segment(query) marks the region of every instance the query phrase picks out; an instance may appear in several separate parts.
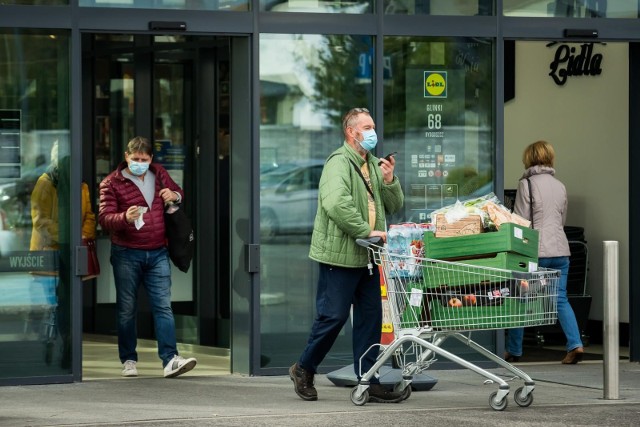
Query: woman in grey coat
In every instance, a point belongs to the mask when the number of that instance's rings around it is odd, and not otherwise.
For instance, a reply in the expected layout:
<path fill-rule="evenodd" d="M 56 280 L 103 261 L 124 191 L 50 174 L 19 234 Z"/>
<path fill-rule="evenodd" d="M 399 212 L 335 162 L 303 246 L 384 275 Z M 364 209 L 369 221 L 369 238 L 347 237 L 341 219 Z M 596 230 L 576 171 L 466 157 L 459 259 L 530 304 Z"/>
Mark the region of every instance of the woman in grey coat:
<path fill-rule="evenodd" d="M 561 274 L 558 286 L 558 299 L 557 303 L 558 317 L 561 327 L 567 339 L 566 348 L 567 352 L 562 364 L 575 364 L 581 360 L 584 351 L 580 333 L 575 316 L 567 297 L 567 282 L 570 251 L 564 228 L 568 204 L 565 186 L 554 176 L 555 172 L 554 166 L 555 154 L 553 147 L 547 141 L 537 141 L 526 148 L 523 155 L 524 173 L 519 182 L 514 209 L 515 213 L 532 221 L 532 227 L 539 231 L 539 266 L 559 270 Z M 518 361 L 522 354 L 523 328 L 509 330 L 507 339 L 505 359 L 510 362 Z"/>

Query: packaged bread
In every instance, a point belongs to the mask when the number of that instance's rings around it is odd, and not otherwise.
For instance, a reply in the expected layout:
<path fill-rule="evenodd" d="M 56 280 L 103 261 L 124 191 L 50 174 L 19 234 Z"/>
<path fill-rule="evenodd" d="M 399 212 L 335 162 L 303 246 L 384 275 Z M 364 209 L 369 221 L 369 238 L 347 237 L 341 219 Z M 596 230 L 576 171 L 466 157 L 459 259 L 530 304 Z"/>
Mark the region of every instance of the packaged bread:
<path fill-rule="evenodd" d="M 527 220 L 518 215 L 511 212 L 503 206 L 492 202 L 487 202 L 482 208 L 488 215 L 490 219 L 495 225 L 495 227 L 499 230 L 501 225 L 504 223 L 514 223 L 526 227 L 530 227 L 530 221 Z"/>

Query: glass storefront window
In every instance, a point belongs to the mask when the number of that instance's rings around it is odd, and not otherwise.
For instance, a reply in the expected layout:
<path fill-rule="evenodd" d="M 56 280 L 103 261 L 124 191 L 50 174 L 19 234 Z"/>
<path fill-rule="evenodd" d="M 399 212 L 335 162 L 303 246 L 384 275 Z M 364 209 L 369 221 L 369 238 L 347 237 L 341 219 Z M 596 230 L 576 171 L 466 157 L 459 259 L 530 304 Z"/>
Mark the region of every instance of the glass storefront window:
<path fill-rule="evenodd" d="M 386 37 L 384 43 L 385 62 L 390 64 L 384 87 L 384 133 L 385 151 L 396 151 L 396 173 L 400 178 L 405 194 L 404 212 L 397 221 L 428 222 L 430 213 L 437 209 L 461 200 L 484 195 L 493 191 L 494 162 L 493 55 L 494 48 L 492 40 L 475 38 L 434 38 Z"/>
<path fill-rule="evenodd" d="M 214 1 L 192 0 L 79 0 L 79 5 L 83 7 L 126 8 L 155 9 L 204 10 L 237 11 L 249 11 L 249 0 L 220 0 Z"/>
<path fill-rule="evenodd" d="M 587 18 L 638 18 L 639 8 L 637 0 L 618 0 L 614 1 L 606 0 L 554 0 L 556 1 L 542 0 L 533 1 L 525 0 L 503 0 L 504 16 L 536 17 L 564 17 Z"/>
<path fill-rule="evenodd" d="M 372 13 L 373 1 L 365 0 L 358 0 L 349 2 L 333 1 L 303 0 L 260 0 L 260 10 L 274 12 L 294 12 L 317 13 L 342 13 L 351 14 Z"/>
<path fill-rule="evenodd" d="M 48 6 L 69 5 L 69 0 L 4 0 L 1 5 L 31 5 Z"/>
<path fill-rule="evenodd" d="M 346 111 L 355 106 L 372 109 L 373 102 L 372 62 L 373 38 L 369 36 L 329 35 L 260 35 L 260 83 L 261 105 L 260 154 L 261 300 L 260 312 L 262 367 L 287 367 L 298 357 L 306 342 L 315 314 L 315 292 L 318 272 L 317 264 L 308 258 L 313 223 L 317 207 L 318 184 L 325 158 L 344 142 L 340 119 Z M 322 366 L 345 366 L 352 362 L 350 329 L 348 325 Z"/>
<path fill-rule="evenodd" d="M 0 123 L 0 287 L 0 351 L 3 355 L 5 365 L 12 368 L 0 371 L 0 378 L 38 377 L 71 373 L 70 336 L 70 309 L 69 190 L 69 113 L 70 63 L 69 54 L 70 35 L 65 31 L 32 31 L 12 29 L 0 32 Z"/>
<path fill-rule="evenodd" d="M 385 64 L 384 87 L 384 153 L 397 151 L 395 173 L 400 180 L 405 194 L 405 204 L 403 210 L 388 220 L 390 225 L 405 222 L 423 223 L 430 222 L 430 214 L 435 210 L 471 198 L 487 195 L 493 191 L 494 173 L 494 40 L 481 38 L 469 38 L 385 37 L 384 42 L 384 60 Z M 479 357 L 474 351 L 454 340 L 445 344 L 445 348 L 460 356 L 472 359 Z M 474 333 L 474 340 L 489 348 L 495 348 L 495 334 L 491 332 Z"/>
<path fill-rule="evenodd" d="M 454 1 L 450 0 L 384 0 L 384 9 L 386 14 L 421 15 L 438 15 L 461 16 L 489 16 L 493 14 L 495 0 L 458 0 Z"/>

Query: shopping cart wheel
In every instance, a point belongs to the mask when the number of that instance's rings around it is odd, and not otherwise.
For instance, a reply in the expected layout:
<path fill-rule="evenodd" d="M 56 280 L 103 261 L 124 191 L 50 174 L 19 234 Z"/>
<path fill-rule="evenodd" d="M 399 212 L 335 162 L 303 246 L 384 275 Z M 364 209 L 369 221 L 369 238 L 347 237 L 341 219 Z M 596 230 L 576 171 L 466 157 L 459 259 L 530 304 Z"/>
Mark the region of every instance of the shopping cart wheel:
<path fill-rule="evenodd" d="M 497 401 L 496 398 L 498 391 L 494 391 L 490 396 L 489 401 L 491 408 L 497 411 L 503 411 L 507 406 L 508 402 L 506 396 L 500 401 Z"/>
<path fill-rule="evenodd" d="M 394 392 L 402 392 L 402 400 L 406 400 L 410 397 L 412 392 L 412 388 L 410 384 L 406 385 L 404 389 L 400 391 L 400 388 L 402 384 L 401 383 L 397 383 L 394 387 Z"/>
<path fill-rule="evenodd" d="M 411 396 L 412 390 L 411 386 L 407 386 L 403 391 L 402 397 L 404 401 L 405 400 L 406 400 Z"/>
<path fill-rule="evenodd" d="M 359 397 L 357 394 L 359 386 L 355 386 L 352 390 L 351 395 L 351 399 L 354 404 L 358 406 L 362 406 L 369 401 L 369 394 L 368 390 L 365 390 Z"/>
<path fill-rule="evenodd" d="M 526 396 L 523 395 L 524 387 L 520 387 L 515 391 L 514 395 L 514 399 L 517 404 L 522 407 L 527 407 L 531 405 L 533 401 L 533 393 L 530 393 Z"/>

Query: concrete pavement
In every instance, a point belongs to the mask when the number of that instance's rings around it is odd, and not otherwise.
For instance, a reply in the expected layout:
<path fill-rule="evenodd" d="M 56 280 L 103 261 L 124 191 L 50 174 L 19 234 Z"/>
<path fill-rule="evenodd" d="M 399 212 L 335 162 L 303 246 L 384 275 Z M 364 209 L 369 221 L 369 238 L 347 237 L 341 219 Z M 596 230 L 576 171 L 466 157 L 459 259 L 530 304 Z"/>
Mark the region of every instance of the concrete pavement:
<path fill-rule="evenodd" d="M 302 426 L 463 425 L 556 426 L 560 425 L 603 426 L 640 426 L 640 364 L 624 360 L 619 363 L 619 400 L 603 400 L 603 361 L 583 362 L 577 365 L 562 365 L 557 362 L 516 365 L 536 381 L 533 405 L 522 409 L 513 400 L 514 391 L 523 384 L 519 381 L 512 381 L 507 409 L 500 412 L 491 409 L 488 402 L 490 394 L 497 389 L 496 385 L 484 385 L 484 378 L 466 369 L 446 370 L 430 369 L 426 373 L 439 381 L 430 391 L 413 392 L 410 398 L 398 404 L 368 404 L 356 407 L 350 400 L 351 388 L 334 386 L 323 374 L 315 378 L 320 400 L 306 403 L 297 397 L 288 376 L 251 377 L 236 375 L 198 376 L 197 369 L 177 379 L 151 378 L 123 378 L 58 385 L 0 387 L 0 426 L 74 426 L 93 425 L 116 426 Z M 489 371 L 507 379 L 507 371 L 498 368 Z"/>

